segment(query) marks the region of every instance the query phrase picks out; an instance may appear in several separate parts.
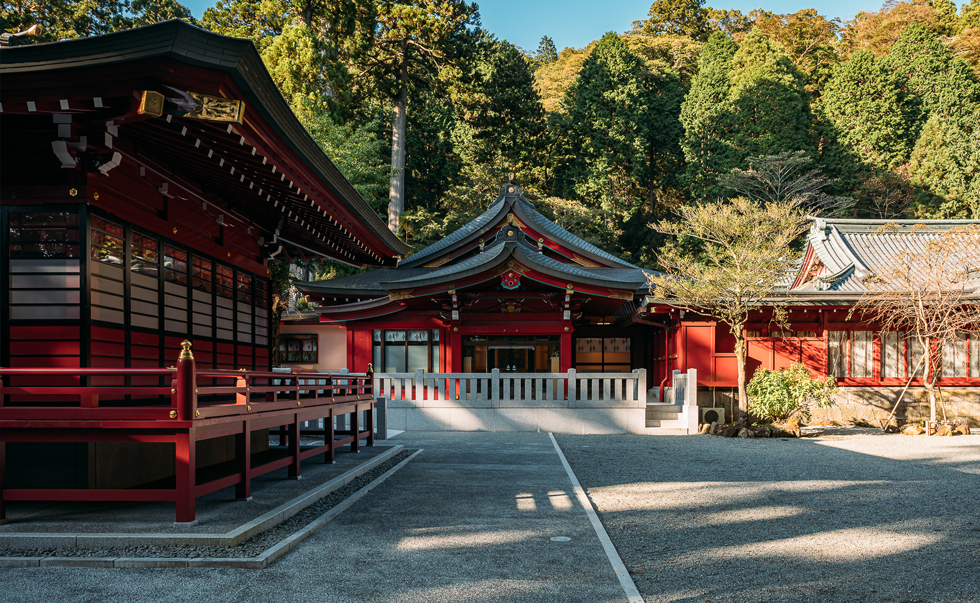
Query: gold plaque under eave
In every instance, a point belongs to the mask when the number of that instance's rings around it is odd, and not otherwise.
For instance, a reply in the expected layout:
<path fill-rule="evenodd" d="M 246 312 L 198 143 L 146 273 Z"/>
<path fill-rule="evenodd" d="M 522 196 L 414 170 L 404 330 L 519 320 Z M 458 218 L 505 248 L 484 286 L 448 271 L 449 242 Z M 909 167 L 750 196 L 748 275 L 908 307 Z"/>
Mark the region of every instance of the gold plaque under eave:
<path fill-rule="evenodd" d="M 150 90 L 142 91 L 140 104 L 137 112 L 141 115 L 149 115 L 153 117 L 162 117 L 165 98 L 163 94 Z"/>
<path fill-rule="evenodd" d="M 213 121 L 242 123 L 245 104 L 241 101 L 212 96 L 188 91 L 188 94 L 201 106 L 183 116 L 188 118 Z"/>

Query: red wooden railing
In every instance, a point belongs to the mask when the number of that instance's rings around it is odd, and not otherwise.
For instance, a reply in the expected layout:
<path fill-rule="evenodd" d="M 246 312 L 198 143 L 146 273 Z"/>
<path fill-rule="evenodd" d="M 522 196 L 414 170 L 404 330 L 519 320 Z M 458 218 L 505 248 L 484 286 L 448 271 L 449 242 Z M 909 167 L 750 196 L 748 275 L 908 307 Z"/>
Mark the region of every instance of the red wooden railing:
<path fill-rule="evenodd" d="M 371 375 L 267 372 L 263 371 L 197 370 L 187 341 L 176 367 L 156 369 L 20 368 L 0 369 L 0 521 L 5 520 L 7 501 L 175 501 L 177 522 L 194 522 L 196 498 L 234 485 L 239 499 L 251 496 L 251 478 L 287 466 L 289 477 L 299 477 L 301 461 L 323 453 L 325 462 L 333 462 L 336 448 L 349 444 L 354 452 L 362 439 L 373 446 L 374 401 Z M 175 444 L 175 484 L 173 488 L 77 489 L 15 489 L 6 487 L 6 444 L 10 442 L 146 442 Z M 236 445 L 234 467 L 210 476 L 196 465 L 196 443 L 203 440 L 233 435 Z M 251 433 L 262 430 L 279 430 L 281 446 L 271 454 L 251 454 Z M 124 383 L 135 377 L 159 377 L 160 386 L 85 385 L 109 377 Z M 52 376 L 69 377 L 79 385 L 63 386 L 37 385 Z M 350 415 L 350 429 L 334 430 L 334 416 Z M 301 423 L 323 419 L 323 429 L 301 429 Z M 300 438 L 322 438 L 322 445 L 301 447 Z M 364 426 L 358 421 L 361 412 L 367 417 Z"/>

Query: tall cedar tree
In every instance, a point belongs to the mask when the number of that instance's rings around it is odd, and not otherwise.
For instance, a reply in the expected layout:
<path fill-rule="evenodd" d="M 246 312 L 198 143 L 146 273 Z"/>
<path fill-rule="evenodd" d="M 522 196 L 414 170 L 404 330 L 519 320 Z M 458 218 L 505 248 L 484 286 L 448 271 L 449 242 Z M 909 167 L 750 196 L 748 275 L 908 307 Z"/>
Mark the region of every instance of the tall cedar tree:
<path fill-rule="evenodd" d="M 917 131 L 914 117 L 915 113 L 906 94 L 902 92 L 900 79 L 869 51 L 859 51 L 835 68 L 821 98 L 823 113 L 833 127 L 835 135 L 843 147 L 853 153 L 870 166 L 889 169 L 902 165 L 907 162 Z"/>
<path fill-rule="evenodd" d="M 971 114 L 980 98 L 980 86 L 966 61 L 955 58 L 951 49 L 921 25 L 911 25 L 906 29 L 882 60 L 885 67 L 891 69 L 899 79 L 900 85 L 910 100 L 917 133 L 932 114 L 957 119 Z"/>
<path fill-rule="evenodd" d="M 645 214 L 650 203 L 651 177 L 660 167 L 650 165 L 654 155 L 675 146 L 680 133 L 676 125 L 680 97 L 678 77 L 672 71 L 662 75 L 649 74 L 641 59 L 630 52 L 621 38 L 613 33 L 607 33 L 598 43 L 561 102 L 567 112 L 566 131 L 570 154 L 558 178 L 566 187 L 561 196 L 581 199 L 589 206 L 601 209 L 613 218 L 612 228 L 620 237 L 626 226 Z M 628 257 L 638 253 L 639 247 L 625 248 L 622 240 L 615 251 Z"/>
<path fill-rule="evenodd" d="M 980 107 L 974 106 L 975 113 L 966 117 L 945 117 L 935 114 L 926 123 L 913 150 L 909 166 L 909 174 L 912 184 L 927 190 L 935 196 L 918 200 L 916 213 L 921 217 L 939 219 L 980 219 Z"/>
<path fill-rule="evenodd" d="M 746 326 L 750 312 L 762 304 L 783 281 L 793 261 L 792 243 L 805 229 L 805 215 L 796 205 L 783 203 L 762 203 L 743 197 L 736 197 L 730 201 L 714 204 L 701 204 L 682 207 L 678 212 L 679 220 L 661 222 L 650 226 L 659 232 L 681 238 L 692 238 L 700 241 L 702 253 L 697 256 L 671 242 L 657 252 L 666 274 L 650 277 L 651 295 L 664 303 L 704 316 L 710 317 L 726 325 L 735 339 L 735 350 L 738 378 L 740 422 L 746 422 L 748 407 L 746 392 Z"/>
<path fill-rule="evenodd" d="M 704 65 L 705 69 L 696 79 L 682 109 L 681 118 L 686 130 L 683 144 L 692 196 L 721 198 L 726 193 L 716 182 L 717 177 L 743 165 L 747 157 L 802 150 L 809 151 L 812 147 L 809 131 L 811 120 L 802 71 L 787 58 L 780 46 L 754 29 L 732 55 L 730 61 L 724 61 L 733 45 L 720 33 L 713 34 L 702 52 L 707 55 Z"/>
<path fill-rule="evenodd" d="M 472 30 L 479 27 L 480 19 L 476 4 L 467 4 L 460 0 L 381 0 L 378 4 L 377 20 L 372 47 L 362 62 L 356 77 L 359 82 L 375 86 L 377 91 L 392 102 L 391 174 L 389 196 L 388 226 L 394 232 L 398 232 L 401 213 L 405 210 L 405 172 L 407 145 L 407 113 L 410 93 L 432 88 L 444 88 L 462 76 L 462 65 L 474 50 L 475 35 Z"/>
<path fill-rule="evenodd" d="M 681 107 L 680 119 L 685 131 L 681 144 L 687 164 L 686 181 L 693 197 L 701 197 L 711 188 L 719 175 L 728 173 L 732 167 L 737 167 L 737 155 L 732 147 L 722 140 L 718 130 L 720 115 L 724 112 L 731 85 L 732 63 L 737 47 L 733 40 L 724 33 L 716 32 L 711 35 L 701 51 L 698 61 L 698 71 Z"/>

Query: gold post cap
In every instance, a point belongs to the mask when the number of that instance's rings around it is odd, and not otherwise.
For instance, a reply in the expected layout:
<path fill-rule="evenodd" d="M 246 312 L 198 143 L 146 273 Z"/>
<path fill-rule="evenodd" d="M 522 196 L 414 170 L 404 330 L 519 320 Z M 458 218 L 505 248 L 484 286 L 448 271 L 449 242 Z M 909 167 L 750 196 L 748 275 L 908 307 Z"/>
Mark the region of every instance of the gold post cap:
<path fill-rule="evenodd" d="M 181 342 L 182 350 L 179 357 L 180 360 L 193 360 L 194 358 L 191 349 L 192 344 L 189 340 L 185 340 Z"/>

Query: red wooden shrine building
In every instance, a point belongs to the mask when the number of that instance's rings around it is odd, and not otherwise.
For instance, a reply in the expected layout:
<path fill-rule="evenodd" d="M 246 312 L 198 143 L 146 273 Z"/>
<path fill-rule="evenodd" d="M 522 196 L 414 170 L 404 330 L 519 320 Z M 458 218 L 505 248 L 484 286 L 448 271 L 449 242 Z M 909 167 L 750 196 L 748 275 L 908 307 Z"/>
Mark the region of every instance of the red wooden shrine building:
<path fill-rule="evenodd" d="M 272 82 L 252 42 L 219 36 L 176 20 L 115 34 L 56 43 L 7 47 L 0 51 L 0 158 L 0 244 L 3 276 L 0 291 L 0 463 L 0 520 L 7 500 L 174 500 L 179 521 L 191 521 L 196 496 L 232 485 L 245 497 L 251 476 L 286 465 L 296 474 L 301 458 L 334 452 L 334 433 L 324 434 L 325 443 L 314 451 L 299 449 L 298 423 L 349 412 L 356 420 L 345 441 L 354 445 L 371 431 L 357 424 L 358 411 L 371 410 L 370 382 L 362 378 L 342 390 L 321 379 L 322 390 L 301 392 L 294 376 L 272 387 L 270 372 L 270 263 L 284 258 L 322 256 L 358 265 L 391 265 L 410 248 L 394 237 L 303 129 Z M 283 446 L 274 451 L 263 438 L 270 428 L 281 428 Z M 180 345 L 186 339 L 193 343 L 193 361 Z"/>

